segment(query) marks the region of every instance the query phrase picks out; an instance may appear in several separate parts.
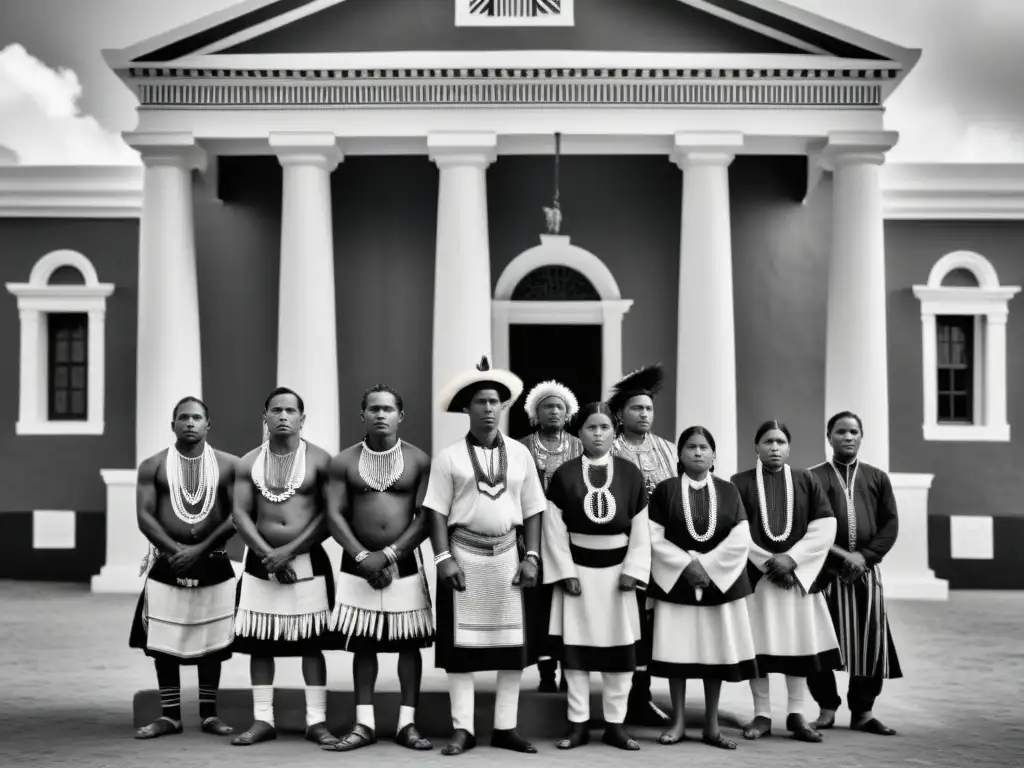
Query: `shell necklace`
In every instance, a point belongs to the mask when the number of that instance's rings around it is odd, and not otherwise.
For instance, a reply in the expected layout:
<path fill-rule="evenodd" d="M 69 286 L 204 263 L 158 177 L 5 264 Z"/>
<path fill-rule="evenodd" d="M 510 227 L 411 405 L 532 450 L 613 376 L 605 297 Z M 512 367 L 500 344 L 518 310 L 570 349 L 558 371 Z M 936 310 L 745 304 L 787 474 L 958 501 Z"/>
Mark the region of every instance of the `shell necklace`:
<path fill-rule="evenodd" d="M 298 448 L 288 454 L 280 456 L 269 451 L 269 441 L 263 443 L 260 453 L 253 464 L 251 475 L 253 481 L 265 499 L 275 503 L 281 503 L 292 497 L 304 481 L 306 468 L 306 442 L 300 439 Z M 272 493 L 268 488 L 267 478 L 269 477 L 269 487 L 284 489 L 282 493 Z"/>
<path fill-rule="evenodd" d="M 856 551 L 857 535 L 856 512 L 854 495 L 857 472 L 859 468 L 859 462 L 858 460 L 852 474 L 849 485 L 848 486 L 841 472 L 840 472 L 833 459 L 830 463 L 840 482 L 847 504 L 848 547 L 851 552 Z M 844 465 L 848 470 L 850 465 Z"/>
<path fill-rule="evenodd" d="M 773 534 L 770 527 L 769 514 L 765 491 L 762 461 L 758 459 L 756 467 L 756 481 L 761 520 L 763 529 L 768 538 L 774 542 L 781 542 L 788 539 L 792 531 L 794 515 L 794 494 L 791 468 L 787 463 L 783 467 L 785 490 L 785 528 L 781 535 Z"/>
<path fill-rule="evenodd" d="M 586 493 L 583 504 L 584 512 L 589 520 L 597 524 L 608 524 L 615 518 L 617 509 L 615 499 L 610 490 L 614 474 L 614 461 L 609 453 L 600 459 L 592 460 L 585 455 L 581 456 L 582 464 L 582 475 L 586 489 Z M 590 478 L 590 471 L 591 467 L 606 467 L 606 480 L 600 487 L 594 485 Z"/>
<path fill-rule="evenodd" d="M 168 449 L 166 459 L 166 470 L 172 508 L 176 516 L 186 524 L 194 526 L 206 519 L 214 507 L 219 481 L 219 469 L 214 451 L 210 445 L 206 443 L 203 453 L 197 457 L 187 457 L 182 455 L 174 444 Z M 197 506 L 201 500 L 203 504 L 198 512 L 190 512 L 186 505 Z"/>
<path fill-rule="evenodd" d="M 369 487 L 379 492 L 384 492 L 394 484 L 403 474 L 405 467 L 401 439 L 398 439 L 395 445 L 387 450 L 379 452 L 371 449 L 365 440 L 361 444 L 361 452 L 358 464 L 358 471 L 360 476 Z"/>
<path fill-rule="evenodd" d="M 684 474 L 681 484 L 681 492 L 684 517 L 688 533 L 693 540 L 700 543 L 708 541 L 714 534 L 717 524 L 717 491 L 709 473 L 703 481 L 696 481 Z M 706 486 L 708 490 L 709 502 L 708 526 L 704 535 L 698 535 L 695 527 L 690 499 L 689 489 L 698 490 Z"/>

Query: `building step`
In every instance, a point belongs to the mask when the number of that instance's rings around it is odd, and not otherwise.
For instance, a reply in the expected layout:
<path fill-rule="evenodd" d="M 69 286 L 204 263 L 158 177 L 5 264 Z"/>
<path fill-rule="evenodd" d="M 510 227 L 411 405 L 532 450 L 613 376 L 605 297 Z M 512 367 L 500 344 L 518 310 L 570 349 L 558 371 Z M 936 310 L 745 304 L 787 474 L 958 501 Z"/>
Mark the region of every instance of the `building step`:
<path fill-rule="evenodd" d="M 533 739 L 557 739 L 565 733 L 567 723 L 565 694 L 545 694 L 523 689 L 520 694 L 518 727 L 521 734 Z M 426 737 L 442 740 L 451 734 L 450 700 L 447 691 L 422 691 L 417 712 L 417 726 Z M 275 722 L 279 732 L 302 733 L 306 725 L 304 691 L 299 688 L 276 688 L 275 693 Z M 253 714 L 251 689 L 228 689 L 219 691 L 218 714 L 222 720 L 240 732 L 252 724 Z M 330 690 L 328 694 L 327 723 L 332 733 L 341 734 L 351 725 L 355 709 L 354 692 L 345 690 Z M 376 731 L 382 739 L 396 731 L 401 695 L 393 690 L 376 693 L 375 704 Z M 492 728 L 494 712 L 494 690 L 485 688 L 482 679 L 477 686 L 475 718 L 477 739 L 488 739 Z M 161 715 L 159 690 L 150 689 L 136 692 L 133 704 L 134 727 L 139 727 L 149 723 Z M 602 707 L 598 681 L 591 683 L 596 692 L 591 695 L 592 728 L 603 727 Z M 700 728 L 703 722 L 703 709 L 698 707 L 687 707 L 686 719 L 689 729 Z M 741 727 L 740 721 L 734 716 L 722 712 L 719 723 L 727 727 Z M 195 704 L 184 701 L 183 714 L 187 720 L 195 711 Z M 665 712 L 672 712 L 667 701 L 659 700 L 658 704 Z"/>

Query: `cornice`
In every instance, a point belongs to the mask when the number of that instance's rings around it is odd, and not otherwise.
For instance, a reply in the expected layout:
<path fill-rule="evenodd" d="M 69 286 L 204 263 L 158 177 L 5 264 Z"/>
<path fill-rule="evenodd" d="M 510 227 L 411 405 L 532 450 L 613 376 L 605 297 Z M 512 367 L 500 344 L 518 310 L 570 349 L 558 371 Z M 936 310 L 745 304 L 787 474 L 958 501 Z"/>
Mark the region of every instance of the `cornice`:
<path fill-rule="evenodd" d="M 139 219 L 142 210 L 143 170 L 141 166 L 0 166 L 0 218 L 84 218 Z"/>
<path fill-rule="evenodd" d="M 943 163 L 897 163 L 883 165 L 882 182 L 885 218 L 891 220 L 1024 220 L 1024 163 L 993 164 Z"/>

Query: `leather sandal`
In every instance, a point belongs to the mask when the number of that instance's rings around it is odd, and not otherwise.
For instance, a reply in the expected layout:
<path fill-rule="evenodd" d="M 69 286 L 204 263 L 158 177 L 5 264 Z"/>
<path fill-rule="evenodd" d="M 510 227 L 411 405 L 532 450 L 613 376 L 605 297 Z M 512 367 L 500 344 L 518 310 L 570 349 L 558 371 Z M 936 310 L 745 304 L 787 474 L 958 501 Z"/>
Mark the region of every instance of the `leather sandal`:
<path fill-rule="evenodd" d="M 213 716 L 203 720 L 201 730 L 205 733 L 220 736 L 226 736 L 234 733 L 234 729 L 226 724 L 218 717 Z"/>
<path fill-rule="evenodd" d="M 321 749 L 329 751 L 338 751 L 340 752 L 351 751 L 376 743 L 376 736 L 375 731 L 360 723 L 355 723 L 347 734 L 331 744 L 322 744 Z"/>
<path fill-rule="evenodd" d="M 232 739 L 231 744 L 235 746 L 249 746 L 258 743 L 275 740 L 278 736 L 275 727 L 263 721 L 256 720 L 246 731 Z"/>
<path fill-rule="evenodd" d="M 398 732 L 395 738 L 396 743 L 405 748 L 418 751 L 430 751 L 433 747 L 432 743 L 421 735 L 418 731 L 414 723 L 409 723 Z"/>

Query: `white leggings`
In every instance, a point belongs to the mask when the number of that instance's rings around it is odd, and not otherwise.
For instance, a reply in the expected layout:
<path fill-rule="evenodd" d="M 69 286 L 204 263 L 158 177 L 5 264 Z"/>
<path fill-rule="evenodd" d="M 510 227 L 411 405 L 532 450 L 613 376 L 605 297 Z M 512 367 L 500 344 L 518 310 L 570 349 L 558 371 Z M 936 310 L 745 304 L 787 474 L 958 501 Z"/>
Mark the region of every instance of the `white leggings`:
<path fill-rule="evenodd" d="M 454 729 L 464 729 L 471 734 L 475 734 L 475 682 L 473 673 L 448 673 L 449 692 L 451 705 L 451 713 Z M 517 670 L 497 671 L 494 722 L 494 730 L 507 730 L 516 728 L 520 687 L 522 672 Z"/>
<path fill-rule="evenodd" d="M 603 689 L 602 695 L 604 722 L 614 724 L 622 724 L 625 719 L 633 675 L 629 672 L 610 673 L 601 673 Z M 568 716 L 569 722 L 582 723 L 590 721 L 590 671 L 564 669 L 563 674 L 567 682 Z"/>
<path fill-rule="evenodd" d="M 804 706 L 808 689 L 806 678 L 787 675 L 785 677 L 788 695 L 788 714 L 801 714 Z M 753 697 L 755 716 L 771 717 L 770 690 L 769 677 L 751 678 L 750 685 Z"/>

